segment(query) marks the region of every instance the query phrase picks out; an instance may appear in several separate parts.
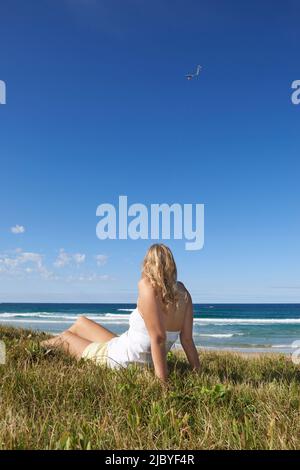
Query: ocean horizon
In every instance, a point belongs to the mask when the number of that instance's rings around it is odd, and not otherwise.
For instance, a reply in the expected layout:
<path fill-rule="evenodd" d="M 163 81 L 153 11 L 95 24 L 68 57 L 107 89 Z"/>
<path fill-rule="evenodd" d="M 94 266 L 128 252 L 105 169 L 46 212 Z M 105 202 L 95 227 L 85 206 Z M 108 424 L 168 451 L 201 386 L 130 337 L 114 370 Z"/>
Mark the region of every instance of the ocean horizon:
<path fill-rule="evenodd" d="M 293 352 L 293 342 L 300 339 L 300 304 L 219 304 L 214 303 L 208 304 L 194 303 L 194 340 L 197 348 L 254 352 L 279 352 L 288 354 Z M 25 328 L 57 334 L 68 328 L 80 315 L 84 315 L 118 334 L 125 332 L 128 327 L 129 315 L 137 304 L 131 303 L 0 303 L 0 324 L 4 325 Z M 178 340 L 174 347 L 181 346 Z"/>

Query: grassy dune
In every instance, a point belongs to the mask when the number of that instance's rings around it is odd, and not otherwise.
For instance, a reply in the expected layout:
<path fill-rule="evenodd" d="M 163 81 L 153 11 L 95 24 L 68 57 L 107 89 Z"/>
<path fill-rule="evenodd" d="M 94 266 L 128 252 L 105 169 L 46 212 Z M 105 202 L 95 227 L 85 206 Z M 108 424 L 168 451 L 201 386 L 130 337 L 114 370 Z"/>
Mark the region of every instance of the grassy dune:
<path fill-rule="evenodd" d="M 47 335 L 30 331 L 4 327 L 0 327 L 0 339 L 4 340 L 7 348 L 7 360 L 5 365 L 0 365 L 0 449 L 300 449 L 300 370 L 286 357 L 278 355 L 247 358 L 229 353 L 200 353 L 202 367 L 200 373 L 191 372 L 181 354 L 170 354 L 170 383 L 168 389 L 162 389 L 150 370 L 142 370 L 132 367 L 119 372 L 95 366 L 89 362 L 76 362 L 62 353 L 45 353 L 39 346 L 39 340 Z"/>

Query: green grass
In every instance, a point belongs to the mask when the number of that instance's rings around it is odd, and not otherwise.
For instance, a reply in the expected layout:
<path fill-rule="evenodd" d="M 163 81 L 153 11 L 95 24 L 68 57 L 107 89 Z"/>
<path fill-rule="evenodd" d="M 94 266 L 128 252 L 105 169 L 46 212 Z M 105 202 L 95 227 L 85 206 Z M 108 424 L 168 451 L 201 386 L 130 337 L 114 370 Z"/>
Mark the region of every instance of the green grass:
<path fill-rule="evenodd" d="M 183 356 L 179 354 L 169 354 L 170 373 L 169 388 L 163 389 L 151 371 L 133 367 L 120 371 L 109 370 L 83 361 L 79 363 L 60 352 L 46 354 L 39 346 L 39 340 L 46 338 L 45 334 L 19 329 L 0 327 L 0 339 L 4 340 L 7 348 L 7 360 L 5 365 L 0 365 L 0 449 L 300 449 L 300 370 L 288 357 L 277 355 L 256 357 L 248 359 L 229 353 L 200 353 L 201 372 L 191 372 Z"/>

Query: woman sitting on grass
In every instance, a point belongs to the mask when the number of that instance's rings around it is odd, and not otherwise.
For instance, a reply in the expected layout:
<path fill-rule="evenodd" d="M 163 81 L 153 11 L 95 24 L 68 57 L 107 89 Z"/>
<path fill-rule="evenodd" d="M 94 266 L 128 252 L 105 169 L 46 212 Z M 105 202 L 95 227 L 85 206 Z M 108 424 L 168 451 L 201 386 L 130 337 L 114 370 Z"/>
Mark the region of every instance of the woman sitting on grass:
<path fill-rule="evenodd" d="M 177 281 L 177 268 L 172 254 L 169 248 L 162 244 L 155 244 L 150 247 L 144 259 L 141 279 L 138 285 L 138 293 L 137 307 L 130 315 L 129 328 L 126 332 L 118 336 L 104 327 L 82 316 L 67 330 L 55 338 L 41 342 L 44 347 L 61 347 L 71 355 L 79 359 L 89 359 L 112 368 L 119 367 L 125 367 L 131 363 L 154 365 L 156 376 L 164 382 L 167 378 L 167 353 L 179 336 L 183 349 L 192 368 L 199 369 L 199 360 L 192 336 L 193 324 L 193 310 L 191 296 L 182 283 Z"/>

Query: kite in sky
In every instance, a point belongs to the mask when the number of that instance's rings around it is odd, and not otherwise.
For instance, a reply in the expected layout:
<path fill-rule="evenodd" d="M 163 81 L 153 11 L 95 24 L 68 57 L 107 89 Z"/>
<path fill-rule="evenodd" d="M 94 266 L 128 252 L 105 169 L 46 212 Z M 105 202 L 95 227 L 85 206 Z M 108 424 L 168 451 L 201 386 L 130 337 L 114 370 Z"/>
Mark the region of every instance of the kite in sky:
<path fill-rule="evenodd" d="M 187 80 L 190 80 L 198 76 L 199 75 L 202 68 L 200 65 L 197 65 L 197 68 L 195 73 L 191 74 L 187 74 L 186 76 Z"/>

